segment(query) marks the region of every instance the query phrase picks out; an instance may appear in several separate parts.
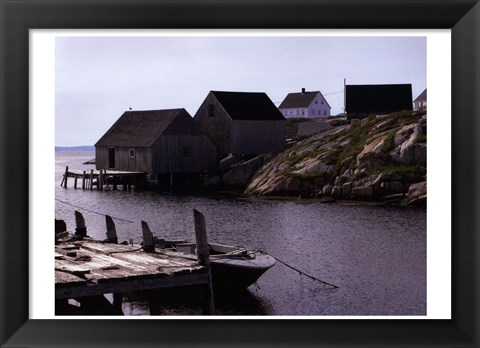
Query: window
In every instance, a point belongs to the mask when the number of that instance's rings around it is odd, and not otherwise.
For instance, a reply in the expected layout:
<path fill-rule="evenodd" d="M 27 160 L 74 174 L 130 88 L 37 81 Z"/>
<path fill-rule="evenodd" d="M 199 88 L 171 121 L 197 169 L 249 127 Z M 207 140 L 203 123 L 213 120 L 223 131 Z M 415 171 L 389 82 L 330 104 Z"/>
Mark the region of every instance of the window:
<path fill-rule="evenodd" d="M 129 157 L 131 158 L 135 158 L 135 149 L 129 149 Z"/>
<path fill-rule="evenodd" d="M 213 117 L 215 116 L 214 113 L 214 104 L 209 104 L 208 107 L 208 115 L 209 117 Z"/>
<path fill-rule="evenodd" d="M 191 156 L 191 147 L 189 146 L 185 146 L 187 147 L 183 147 L 183 154 L 186 158 L 187 157 Z"/>
<path fill-rule="evenodd" d="M 302 117 L 305 113 L 305 110 L 302 110 Z"/>

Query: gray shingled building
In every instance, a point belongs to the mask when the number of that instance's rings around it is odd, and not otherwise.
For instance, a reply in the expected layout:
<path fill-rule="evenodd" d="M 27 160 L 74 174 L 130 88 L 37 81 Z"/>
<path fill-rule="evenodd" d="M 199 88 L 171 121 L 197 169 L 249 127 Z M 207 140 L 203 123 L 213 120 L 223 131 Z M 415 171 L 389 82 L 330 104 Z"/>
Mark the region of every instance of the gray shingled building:
<path fill-rule="evenodd" d="M 210 91 L 194 117 L 195 121 L 216 146 L 218 158 L 222 158 L 230 154 L 242 155 L 244 154 L 251 155 L 270 152 L 278 152 L 284 149 L 286 142 L 285 118 L 265 93 L 259 92 L 234 92 Z"/>
<path fill-rule="evenodd" d="M 167 110 L 131 111 L 125 112 L 98 141 L 95 145 L 96 153 L 96 169 L 113 169 L 127 171 L 138 171 L 148 173 L 191 173 L 205 171 L 215 166 L 216 156 L 215 147 L 212 143 L 196 124 L 188 112 L 184 109 L 171 109 Z"/>

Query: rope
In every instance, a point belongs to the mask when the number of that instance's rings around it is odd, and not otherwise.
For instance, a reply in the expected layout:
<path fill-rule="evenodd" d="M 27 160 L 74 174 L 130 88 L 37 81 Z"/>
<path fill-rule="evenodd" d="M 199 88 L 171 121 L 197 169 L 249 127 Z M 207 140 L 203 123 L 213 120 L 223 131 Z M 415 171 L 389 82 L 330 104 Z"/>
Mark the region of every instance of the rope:
<path fill-rule="evenodd" d="M 90 210 L 86 208 L 71 204 L 71 203 L 66 202 L 59 199 L 55 198 L 55 200 L 62 203 L 79 209 L 92 213 L 104 216 L 107 216 L 107 214 L 98 213 L 98 212 Z M 126 222 L 133 223 L 135 222 L 128 220 L 111 216 L 112 219 L 114 219 Z"/>
<path fill-rule="evenodd" d="M 311 279 L 315 281 L 317 281 L 334 288 L 339 288 L 339 287 L 335 285 L 324 281 L 319 279 L 300 270 L 292 266 L 281 260 L 270 254 L 267 255 L 269 255 L 275 259 L 277 261 L 281 263 L 287 267 L 297 272 L 302 275 L 306 276 Z M 259 250 L 258 251 L 262 253 L 267 254 L 265 251 Z"/>

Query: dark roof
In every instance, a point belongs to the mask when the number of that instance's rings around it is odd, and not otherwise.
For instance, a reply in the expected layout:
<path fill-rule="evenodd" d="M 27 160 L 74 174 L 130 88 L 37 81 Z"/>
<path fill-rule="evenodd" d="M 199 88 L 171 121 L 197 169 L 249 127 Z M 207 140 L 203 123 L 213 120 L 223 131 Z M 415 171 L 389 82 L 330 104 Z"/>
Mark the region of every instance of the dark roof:
<path fill-rule="evenodd" d="M 413 101 L 415 102 L 426 101 L 427 99 L 427 89 L 426 89 Z"/>
<path fill-rule="evenodd" d="M 346 85 L 345 91 L 346 103 L 346 110 L 347 114 L 364 113 L 388 113 L 405 110 L 412 110 L 412 95 L 411 84 L 390 84 L 386 85 Z"/>
<path fill-rule="evenodd" d="M 186 129 L 187 134 L 191 134 L 193 130 L 196 133 L 201 133 L 191 117 L 185 109 L 169 109 L 167 110 L 125 111 L 122 115 L 100 139 L 94 146 L 123 146 L 146 147 L 151 146 L 156 139 L 163 133 L 177 133 L 175 125 L 171 123 L 177 118 L 182 120 L 182 123 L 187 123 L 192 129 Z M 188 122 L 189 117 L 192 122 Z"/>
<path fill-rule="evenodd" d="M 315 97 L 321 91 L 309 91 L 311 92 L 295 93 L 289 93 L 279 106 L 279 109 L 288 108 L 295 108 L 308 107 L 312 102 Z M 327 100 L 324 97 L 325 101 Z M 327 101 L 327 105 L 329 105 Z"/>
<path fill-rule="evenodd" d="M 262 92 L 235 92 L 211 91 L 211 92 L 233 120 L 285 120 L 285 119 L 278 109 L 266 94 Z"/>

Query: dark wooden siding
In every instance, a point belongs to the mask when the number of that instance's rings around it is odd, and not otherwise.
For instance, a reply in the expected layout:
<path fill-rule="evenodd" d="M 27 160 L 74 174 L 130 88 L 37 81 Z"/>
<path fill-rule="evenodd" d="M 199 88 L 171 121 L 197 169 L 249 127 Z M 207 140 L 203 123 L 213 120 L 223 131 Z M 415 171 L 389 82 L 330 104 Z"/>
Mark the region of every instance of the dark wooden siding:
<path fill-rule="evenodd" d="M 95 157 L 96 169 L 104 169 L 108 167 L 108 147 L 102 146 L 96 146 L 95 149 Z"/>
<path fill-rule="evenodd" d="M 194 120 L 197 124 L 215 145 L 218 159 L 226 156 L 231 152 L 230 147 L 230 133 L 231 119 L 221 105 L 213 95 L 211 92 L 210 92 L 195 115 Z"/>
<path fill-rule="evenodd" d="M 286 134 L 285 121 L 260 121 L 232 120 L 231 137 L 231 153 L 236 154 L 257 154 L 271 152 L 277 152 L 281 151 L 285 148 L 286 140 Z"/>
<path fill-rule="evenodd" d="M 346 107 L 347 118 L 361 118 L 373 114 L 385 114 L 407 110 L 412 111 L 412 93 L 411 84 L 401 84 L 397 85 L 347 85 L 345 89 Z"/>
<path fill-rule="evenodd" d="M 151 172 L 152 166 L 152 152 L 151 148 L 139 147 L 118 147 L 96 146 L 96 168 L 99 169 L 111 169 L 127 171 L 132 171 Z M 115 148 L 115 168 L 110 168 L 109 166 L 109 148 Z M 135 157 L 130 157 L 130 149 L 135 149 Z"/>
<path fill-rule="evenodd" d="M 155 143 L 153 147 L 154 159 L 154 163 L 153 173 L 168 173 L 199 172 L 211 169 L 216 166 L 216 154 L 215 147 L 209 139 L 204 135 L 162 135 Z"/>

